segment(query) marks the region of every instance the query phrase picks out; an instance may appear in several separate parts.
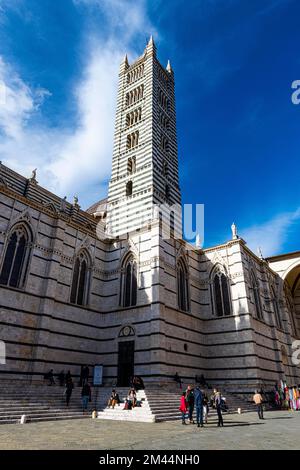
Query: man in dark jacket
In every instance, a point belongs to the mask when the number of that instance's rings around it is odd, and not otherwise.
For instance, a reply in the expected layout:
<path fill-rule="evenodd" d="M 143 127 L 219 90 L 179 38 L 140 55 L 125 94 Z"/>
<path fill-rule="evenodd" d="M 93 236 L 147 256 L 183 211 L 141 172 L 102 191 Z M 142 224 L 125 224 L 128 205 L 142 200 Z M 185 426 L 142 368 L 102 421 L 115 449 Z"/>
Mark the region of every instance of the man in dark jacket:
<path fill-rule="evenodd" d="M 203 394 L 199 387 L 197 387 L 194 392 L 194 396 L 196 409 L 197 425 L 199 427 L 203 427 Z"/>
<path fill-rule="evenodd" d="M 193 418 L 194 404 L 194 391 L 192 387 L 190 386 L 189 385 L 186 391 L 186 400 L 188 408 L 189 420 L 190 424 L 194 424 Z"/>

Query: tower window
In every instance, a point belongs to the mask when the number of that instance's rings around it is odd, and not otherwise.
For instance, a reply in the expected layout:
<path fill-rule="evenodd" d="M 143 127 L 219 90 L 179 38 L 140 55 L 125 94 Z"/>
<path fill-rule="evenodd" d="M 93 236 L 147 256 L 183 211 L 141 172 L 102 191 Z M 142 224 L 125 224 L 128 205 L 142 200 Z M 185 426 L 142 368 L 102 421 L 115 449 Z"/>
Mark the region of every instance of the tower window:
<path fill-rule="evenodd" d="M 140 86 L 126 93 L 126 106 L 129 106 L 135 103 L 143 98 L 144 92 L 144 85 L 140 85 Z"/>
<path fill-rule="evenodd" d="M 128 150 L 137 146 L 138 145 L 139 135 L 139 131 L 137 131 L 127 135 L 127 137 L 126 146 Z"/>
<path fill-rule="evenodd" d="M 168 175 L 168 164 L 165 160 L 163 163 L 163 176 L 167 177 Z"/>
<path fill-rule="evenodd" d="M 23 287 L 28 267 L 30 252 L 30 245 L 32 241 L 32 234 L 30 229 L 24 224 L 17 224 L 11 231 L 9 236 L 1 271 L 0 278 L 0 284 L 15 287 Z"/>
<path fill-rule="evenodd" d="M 169 107 L 170 103 L 168 98 L 167 97 L 163 92 L 163 91 L 159 89 L 158 98 L 159 96 L 159 102 L 162 107 L 165 111 L 169 111 Z"/>
<path fill-rule="evenodd" d="M 79 305 L 84 305 L 87 303 L 88 293 L 89 269 L 89 258 L 86 252 L 84 250 L 76 257 L 74 266 L 73 277 L 71 291 L 70 302 Z"/>
<path fill-rule="evenodd" d="M 128 181 L 126 184 L 126 195 L 127 197 L 132 195 L 133 189 L 133 185 L 132 181 Z"/>
<path fill-rule="evenodd" d="M 161 137 L 161 148 L 166 152 L 170 151 L 169 150 L 169 142 L 167 138 L 163 135 Z"/>
<path fill-rule="evenodd" d="M 168 184 L 166 184 L 165 189 L 165 196 L 168 201 L 170 197 L 170 188 Z"/>
<path fill-rule="evenodd" d="M 130 174 L 135 172 L 136 170 L 136 160 L 135 156 L 133 157 L 128 158 L 127 165 L 127 172 L 130 173 Z"/>
<path fill-rule="evenodd" d="M 168 130 L 169 128 L 169 119 L 162 111 L 160 114 L 160 124 L 161 124 L 163 128 Z"/>
<path fill-rule="evenodd" d="M 140 108 L 137 109 L 131 112 L 126 115 L 126 126 L 128 127 L 140 122 L 142 113 L 142 109 Z"/>
<path fill-rule="evenodd" d="M 133 83 L 135 81 L 142 77 L 144 73 L 144 66 L 143 64 L 130 71 L 127 75 L 127 84 Z"/>

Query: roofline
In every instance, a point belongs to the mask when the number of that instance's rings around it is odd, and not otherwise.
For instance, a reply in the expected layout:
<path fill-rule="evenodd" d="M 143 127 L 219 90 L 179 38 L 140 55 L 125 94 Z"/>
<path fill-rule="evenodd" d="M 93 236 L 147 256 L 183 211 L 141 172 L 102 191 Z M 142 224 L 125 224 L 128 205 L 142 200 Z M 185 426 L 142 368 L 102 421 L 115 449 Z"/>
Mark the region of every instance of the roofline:
<path fill-rule="evenodd" d="M 293 258 L 300 257 L 300 251 L 293 251 L 295 252 L 291 252 L 283 254 L 276 255 L 269 257 L 266 258 L 267 261 L 277 261 L 288 258 Z"/>

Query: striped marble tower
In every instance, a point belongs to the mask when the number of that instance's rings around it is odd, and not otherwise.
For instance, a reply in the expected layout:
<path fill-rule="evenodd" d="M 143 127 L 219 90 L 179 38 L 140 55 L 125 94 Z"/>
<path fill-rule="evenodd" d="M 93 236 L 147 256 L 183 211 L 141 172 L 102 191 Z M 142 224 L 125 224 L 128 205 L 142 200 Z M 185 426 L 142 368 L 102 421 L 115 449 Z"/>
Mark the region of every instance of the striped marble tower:
<path fill-rule="evenodd" d="M 174 82 L 174 74 L 169 61 L 165 69 L 159 62 L 156 56 L 156 47 L 151 36 L 143 54 L 133 64 L 129 65 L 126 55 L 120 66 L 112 168 L 111 180 L 109 185 L 108 200 L 107 225 L 106 230 L 108 235 L 119 236 L 135 231 L 146 226 L 154 219 L 154 205 L 166 205 L 181 204 L 181 198 L 178 177 L 178 166 Z"/>

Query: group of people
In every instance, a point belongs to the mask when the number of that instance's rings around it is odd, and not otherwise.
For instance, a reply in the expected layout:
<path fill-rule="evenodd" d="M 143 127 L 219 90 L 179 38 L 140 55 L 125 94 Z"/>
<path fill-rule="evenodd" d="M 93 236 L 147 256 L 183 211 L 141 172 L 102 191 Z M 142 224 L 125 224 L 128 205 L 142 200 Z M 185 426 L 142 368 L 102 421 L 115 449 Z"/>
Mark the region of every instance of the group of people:
<path fill-rule="evenodd" d="M 288 387 L 286 383 L 281 380 L 279 384 L 275 384 L 273 395 L 273 400 L 276 408 L 279 409 L 298 411 L 300 411 L 300 385 L 296 385 Z"/>
<path fill-rule="evenodd" d="M 224 425 L 222 412 L 227 411 L 226 400 L 218 390 L 214 389 L 212 396 L 209 399 L 206 393 L 198 386 L 194 387 L 189 385 L 186 390 L 182 393 L 179 410 L 181 411 L 182 424 L 186 426 L 186 418 L 187 416 L 190 424 L 195 424 L 193 417 L 195 409 L 196 411 L 196 421 L 197 427 L 202 427 L 208 423 L 209 407 L 212 407 L 216 409 L 218 418 L 218 425 L 219 427 Z"/>
<path fill-rule="evenodd" d="M 137 391 L 145 389 L 143 379 L 139 376 L 133 376 L 130 380 L 131 387 L 128 392 L 126 398 L 124 398 L 124 410 L 130 410 L 136 407 L 137 405 L 140 406 L 140 402 L 138 402 L 137 397 Z M 110 397 L 108 401 L 108 407 L 114 409 L 116 405 L 120 405 L 121 401 L 119 395 L 115 389 L 113 389 Z"/>
<path fill-rule="evenodd" d="M 136 407 L 137 405 L 137 397 L 136 390 L 135 388 L 131 388 L 128 392 L 128 393 L 124 401 L 124 410 L 130 410 Z M 117 404 L 118 406 L 121 402 L 119 395 L 115 389 L 113 389 L 110 397 L 108 401 L 108 407 L 114 409 Z"/>
<path fill-rule="evenodd" d="M 91 387 L 88 382 L 89 376 L 89 370 L 88 366 L 82 366 L 81 369 L 79 384 L 82 388 L 81 391 L 81 395 L 83 411 L 85 414 L 88 410 L 88 404 L 91 400 Z M 72 376 L 69 369 L 65 375 L 63 369 L 57 376 L 60 386 L 65 386 L 64 396 L 65 398 L 66 406 L 69 407 L 70 402 L 72 394 L 74 388 L 74 384 Z M 55 384 L 54 373 L 52 368 L 49 372 L 44 375 L 44 379 L 48 381 L 50 386 Z"/>

